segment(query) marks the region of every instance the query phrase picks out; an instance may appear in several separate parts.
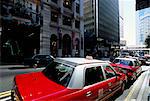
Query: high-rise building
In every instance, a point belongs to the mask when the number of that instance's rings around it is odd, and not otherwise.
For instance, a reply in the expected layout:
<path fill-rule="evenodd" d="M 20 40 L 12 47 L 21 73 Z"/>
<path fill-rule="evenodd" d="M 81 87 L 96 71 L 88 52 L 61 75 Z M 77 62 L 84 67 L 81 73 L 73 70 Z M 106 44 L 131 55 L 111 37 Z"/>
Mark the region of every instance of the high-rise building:
<path fill-rule="evenodd" d="M 118 0 L 84 0 L 84 18 L 85 36 L 85 40 L 90 41 L 91 41 L 92 39 L 93 43 L 90 48 L 89 46 L 91 45 L 87 45 L 86 46 L 86 42 L 85 43 L 85 47 L 87 50 L 85 51 L 99 51 L 99 52 L 102 56 L 106 56 L 110 50 L 115 50 L 113 49 L 118 48 L 120 39 L 119 32 L 119 5 Z M 88 46 L 88 48 L 86 47 Z"/>
<path fill-rule="evenodd" d="M 148 35 L 150 35 L 150 0 L 136 0 L 136 44 L 139 45 L 143 45 L 145 44 L 145 40 Z"/>
<path fill-rule="evenodd" d="M 125 45 L 126 47 L 126 42 L 124 32 L 124 21 L 123 8 L 123 2 L 120 0 L 119 1 L 119 22 L 120 36 L 120 46 L 124 47 Z"/>
<path fill-rule="evenodd" d="M 147 8 L 146 8 L 139 10 L 136 11 L 136 44 L 139 45 L 144 45 L 145 43 L 145 39 L 146 39 L 149 34 L 150 36 L 150 7 L 149 7 Z"/>

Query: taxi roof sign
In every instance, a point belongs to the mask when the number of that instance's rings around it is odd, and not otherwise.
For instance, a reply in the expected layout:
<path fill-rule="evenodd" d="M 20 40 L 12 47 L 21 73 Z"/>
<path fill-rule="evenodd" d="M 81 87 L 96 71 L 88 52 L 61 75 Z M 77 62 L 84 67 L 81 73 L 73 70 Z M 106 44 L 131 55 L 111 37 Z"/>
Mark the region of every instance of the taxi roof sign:
<path fill-rule="evenodd" d="M 94 58 L 91 56 L 86 56 L 86 59 L 92 60 Z"/>

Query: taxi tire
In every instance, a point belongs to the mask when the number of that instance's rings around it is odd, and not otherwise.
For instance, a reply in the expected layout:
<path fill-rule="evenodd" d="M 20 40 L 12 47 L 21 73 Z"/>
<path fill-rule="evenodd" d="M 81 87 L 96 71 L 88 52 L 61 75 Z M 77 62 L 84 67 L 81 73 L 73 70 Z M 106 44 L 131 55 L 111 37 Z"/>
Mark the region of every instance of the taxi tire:
<path fill-rule="evenodd" d="M 121 86 L 120 93 L 121 91 L 121 95 L 123 93 L 125 89 L 125 85 L 126 85 L 124 81 Z"/>

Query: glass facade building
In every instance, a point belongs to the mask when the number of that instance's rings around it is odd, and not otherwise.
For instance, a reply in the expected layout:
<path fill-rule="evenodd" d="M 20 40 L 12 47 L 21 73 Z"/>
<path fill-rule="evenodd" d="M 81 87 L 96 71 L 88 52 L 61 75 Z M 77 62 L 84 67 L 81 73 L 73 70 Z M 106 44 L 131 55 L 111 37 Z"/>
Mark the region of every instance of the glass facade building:
<path fill-rule="evenodd" d="M 108 42 L 112 42 L 119 43 L 119 7 L 118 0 L 100 0 L 98 3 L 98 9 L 99 7 L 98 14 L 98 37 L 102 38 L 108 41 Z"/>
<path fill-rule="evenodd" d="M 136 43 L 138 45 L 144 45 L 145 44 L 145 40 L 148 35 L 150 35 L 150 7 L 148 8 L 142 9 L 137 11 L 137 13 L 136 11 L 137 17 L 136 22 L 137 20 L 136 24 L 137 22 L 136 26 L 137 24 L 137 28 Z"/>
<path fill-rule="evenodd" d="M 102 53 L 103 54 L 104 54 L 106 50 L 108 52 L 113 49 L 113 50 L 117 47 L 118 47 L 120 39 L 119 30 L 119 4 L 118 0 L 85 0 L 84 3 L 84 21 L 85 35 L 88 38 L 85 37 L 85 40 L 88 40 L 92 38 L 93 38 L 95 44 L 92 45 L 91 50 L 92 51 L 96 49 Z M 86 47 L 86 41 L 85 43 L 85 49 Z M 89 46 L 88 44 L 87 46 Z"/>

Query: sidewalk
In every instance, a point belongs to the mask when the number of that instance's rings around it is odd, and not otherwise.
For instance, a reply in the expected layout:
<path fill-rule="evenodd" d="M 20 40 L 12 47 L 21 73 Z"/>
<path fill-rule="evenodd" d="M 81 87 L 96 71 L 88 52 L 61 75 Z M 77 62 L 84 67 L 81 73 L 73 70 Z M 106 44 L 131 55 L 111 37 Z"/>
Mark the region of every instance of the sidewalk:
<path fill-rule="evenodd" d="M 115 101 L 150 101 L 150 96 L 149 98 L 150 92 L 150 70 L 146 70 L 148 71 L 143 72 L 133 84 L 130 88 L 125 90 L 123 94 L 116 99 Z"/>
<path fill-rule="evenodd" d="M 142 85 L 139 93 L 137 99 L 137 101 L 143 101 L 141 100 L 145 101 L 149 99 L 150 100 L 149 96 L 150 98 L 149 94 L 150 96 L 150 70 L 149 70 L 147 71 L 146 71 L 144 75 L 146 75 L 144 79 L 144 81 Z"/>
<path fill-rule="evenodd" d="M 150 70 L 148 70 L 146 71 L 140 75 L 140 76 L 135 82 L 131 88 L 128 95 L 124 101 L 133 101 L 131 100 L 138 101 L 150 101 L 150 98 L 148 98 L 150 94 Z"/>
<path fill-rule="evenodd" d="M 1 69 L 14 68 L 25 68 L 30 66 L 24 65 L 0 65 L 0 69 Z"/>

